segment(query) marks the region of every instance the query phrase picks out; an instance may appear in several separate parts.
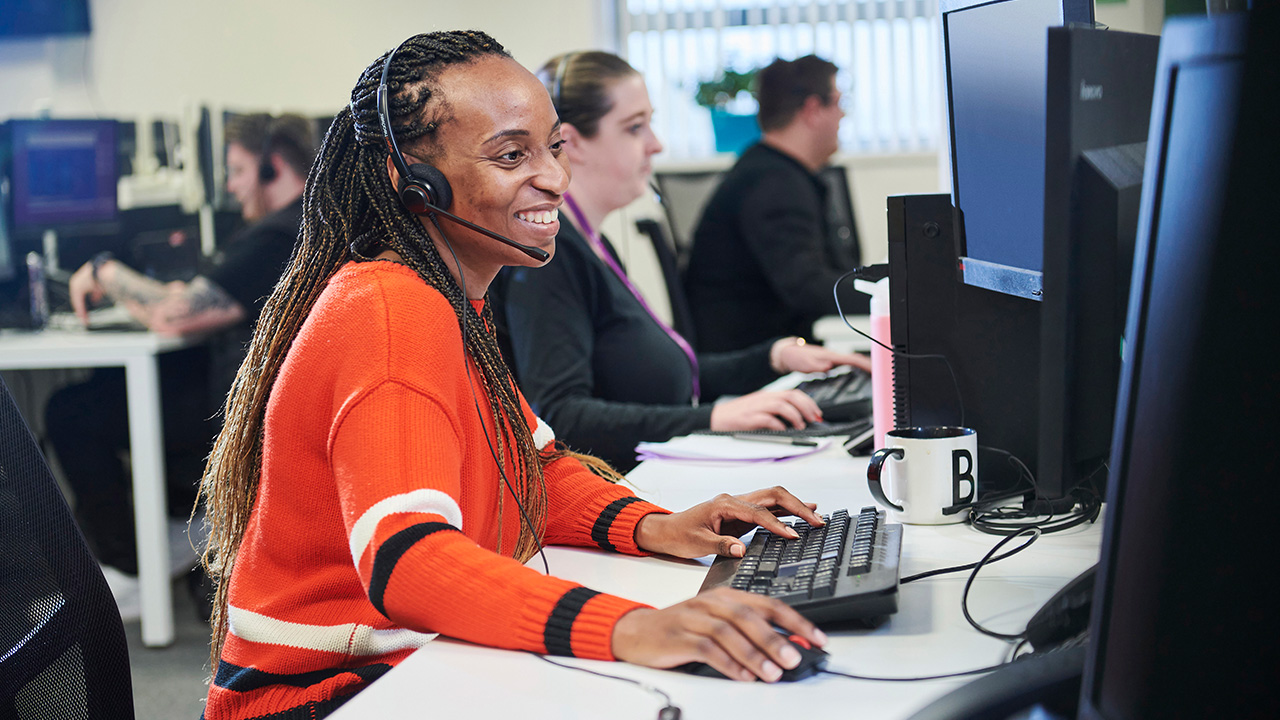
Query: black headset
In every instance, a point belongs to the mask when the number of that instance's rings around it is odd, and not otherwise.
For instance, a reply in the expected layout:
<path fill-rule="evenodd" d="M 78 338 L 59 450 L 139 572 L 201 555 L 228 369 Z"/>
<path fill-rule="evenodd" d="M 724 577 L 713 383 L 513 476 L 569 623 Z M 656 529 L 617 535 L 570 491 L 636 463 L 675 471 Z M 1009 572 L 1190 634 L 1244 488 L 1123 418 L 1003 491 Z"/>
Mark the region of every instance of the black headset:
<path fill-rule="evenodd" d="M 259 182 L 265 184 L 277 179 L 278 173 L 271 160 L 273 140 L 274 119 L 268 117 L 264 130 L 264 134 L 259 159 L 258 176 Z"/>
<path fill-rule="evenodd" d="M 390 157 L 400 177 L 398 196 L 404 206 L 413 214 L 431 216 L 433 223 L 437 214 L 447 218 L 456 223 L 517 249 L 538 261 L 544 263 L 550 259 L 550 254 L 540 248 L 520 243 L 462 218 L 449 212 L 453 197 L 452 190 L 442 171 L 432 165 L 425 163 L 407 164 L 395 138 L 392 128 L 389 106 L 388 76 L 393 57 L 410 39 L 406 39 L 387 55 L 376 97 L 380 125 L 388 144 Z"/>
<path fill-rule="evenodd" d="M 563 84 L 568 72 L 568 67 L 574 57 L 579 54 L 579 51 L 571 51 L 562 55 L 554 74 L 552 82 L 551 94 L 554 108 L 559 113 L 563 105 Z"/>
<path fill-rule="evenodd" d="M 389 53 L 384 64 L 376 97 L 380 122 L 385 137 L 390 147 L 390 155 L 401 179 L 398 190 L 399 197 L 408 210 L 415 214 L 426 214 L 434 209 L 448 210 L 452 203 L 452 189 L 442 172 L 432 165 L 425 163 L 407 164 L 393 133 L 389 108 L 388 76 L 393 57 L 404 44 L 407 39 Z"/>

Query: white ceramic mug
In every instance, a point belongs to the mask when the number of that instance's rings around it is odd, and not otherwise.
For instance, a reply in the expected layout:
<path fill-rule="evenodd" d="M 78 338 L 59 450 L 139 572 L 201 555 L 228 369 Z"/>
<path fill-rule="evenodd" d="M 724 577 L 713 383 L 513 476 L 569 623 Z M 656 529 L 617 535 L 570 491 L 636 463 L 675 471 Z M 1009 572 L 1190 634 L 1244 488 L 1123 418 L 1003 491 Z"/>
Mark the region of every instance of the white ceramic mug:
<path fill-rule="evenodd" d="M 886 433 L 885 447 L 878 450 L 872 456 L 867 473 L 870 490 L 878 503 L 890 511 L 890 519 L 909 524 L 946 524 L 962 522 L 966 516 L 965 510 L 975 499 L 977 487 L 977 432 L 969 428 L 937 426 L 927 427 L 898 428 Z M 887 479 L 882 485 L 882 469 Z"/>

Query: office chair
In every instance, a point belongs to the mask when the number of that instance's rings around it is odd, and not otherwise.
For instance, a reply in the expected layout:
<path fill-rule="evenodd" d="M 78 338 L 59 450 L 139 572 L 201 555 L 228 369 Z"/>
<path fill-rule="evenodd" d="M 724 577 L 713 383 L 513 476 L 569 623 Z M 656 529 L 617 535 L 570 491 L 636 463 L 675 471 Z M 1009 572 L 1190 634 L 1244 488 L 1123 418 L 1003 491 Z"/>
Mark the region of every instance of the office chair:
<path fill-rule="evenodd" d="M 0 510 L 0 657 L 0 718 L 20 720 L 54 718 L 134 718 L 134 710 L 127 646 L 121 619 L 100 568 L 89 551 L 67 505 L 9 391 L 0 378 Z"/>
<path fill-rule="evenodd" d="M 853 268 L 862 266 L 860 244 L 852 201 L 847 166 L 835 164 L 825 167 L 819 173 L 820 178 L 828 188 L 827 199 L 827 220 L 832 232 L 831 240 L 835 245 L 834 250 L 842 266 Z"/>
<path fill-rule="evenodd" d="M 693 172 L 659 172 L 654 174 L 661 204 L 667 216 L 679 269 L 683 273 L 693 241 L 693 236 L 704 207 L 720 183 L 726 171 L 716 170 Z"/>
<path fill-rule="evenodd" d="M 685 338 L 693 347 L 697 347 L 691 311 L 684 290 L 683 276 L 677 251 L 668 238 L 662 223 L 653 219 L 638 219 L 635 224 L 638 231 L 648 236 L 655 251 L 663 276 L 671 309 L 673 328 Z"/>

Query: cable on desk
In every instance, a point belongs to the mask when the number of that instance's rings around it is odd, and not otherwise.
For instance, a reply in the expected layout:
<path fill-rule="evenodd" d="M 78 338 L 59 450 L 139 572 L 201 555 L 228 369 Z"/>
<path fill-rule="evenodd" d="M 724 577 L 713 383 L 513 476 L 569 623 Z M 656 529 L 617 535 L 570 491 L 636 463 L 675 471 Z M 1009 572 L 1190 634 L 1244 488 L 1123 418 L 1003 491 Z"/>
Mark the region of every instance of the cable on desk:
<path fill-rule="evenodd" d="M 850 679 L 880 682 L 913 682 L 943 679 L 988 673 L 998 670 L 1011 663 L 1000 663 L 1000 664 L 968 670 L 936 675 L 912 677 L 888 677 L 866 676 L 825 669 L 820 672 Z"/>
<path fill-rule="evenodd" d="M 609 674 L 555 661 L 544 655 L 530 652 L 534 656 L 548 663 L 561 668 L 579 671 L 604 678 L 622 681 L 635 685 L 648 692 L 657 694 L 663 698 L 665 706 L 659 710 L 658 720 L 681 720 L 682 710 L 672 703 L 671 697 L 664 691 L 656 687 L 634 679 Z"/>
<path fill-rule="evenodd" d="M 974 580 L 979 572 L 1003 546 L 1020 536 L 1027 533 L 1032 533 L 1032 541 L 1039 538 L 1042 532 L 1039 527 L 1031 526 L 1022 529 L 1003 538 L 977 563 L 967 580 L 962 594 L 961 607 L 964 616 L 971 626 L 983 634 L 999 639 L 1014 641 L 1022 640 L 1025 636 L 1025 630 L 1017 634 L 1011 634 L 1001 633 L 987 629 L 974 620 L 967 606 L 967 598 Z M 1027 542 L 1023 547 L 1031 543 Z"/>
<path fill-rule="evenodd" d="M 976 562 L 963 565 L 947 567 L 923 572 L 900 579 L 899 584 L 905 584 L 919 580 L 940 575 L 967 570 L 972 570 L 976 572 L 981 562 Z M 1028 538 L 1023 544 L 1005 553 L 986 560 L 986 564 L 994 563 L 1020 553 L 1039 539 L 1038 533 Z M 996 548 L 1000 547 L 999 543 Z"/>
<path fill-rule="evenodd" d="M 1105 461 L 1099 463 L 1068 496 L 1074 501 L 1071 509 L 1065 513 L 1055 513 L 1051 502 L 1042 498 L 1034 475 L 1021 460 L 1008 451 L 987 446 L 979 448 L 1005 455 L 1008 462 L 1018 468 L 1021 476 L 1031 485 L 1032 498 L 1019 503 L 1007 504 L 1010 496 L 1004 496 L 988 502 L 976 503 L 969 511 L 968 521 L 976 529 L 989 534 L 1009 536 L 1029 527 L 1038 527 L 1042 533 L 1060 532 L 1098 519 L 1103 501 L 1092 480 L 1100 471 L 1108 467 Z"/>

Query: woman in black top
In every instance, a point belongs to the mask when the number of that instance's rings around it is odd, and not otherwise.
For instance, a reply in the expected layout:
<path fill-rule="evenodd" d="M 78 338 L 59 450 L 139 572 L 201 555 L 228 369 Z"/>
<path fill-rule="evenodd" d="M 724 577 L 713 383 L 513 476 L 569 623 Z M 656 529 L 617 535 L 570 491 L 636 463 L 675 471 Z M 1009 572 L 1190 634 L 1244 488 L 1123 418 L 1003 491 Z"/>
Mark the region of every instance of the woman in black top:
<path fill-rule="evenodd" d="M 577 52 L 551 59 L 540 72 L 559 113 L 573 176 L 561 217 L 555 260 L 542 268 L 509 268 L 495 292 L 509 337 L 513 365 L 522 388 L 534 409 L 570 447 L 602 457 L 623 471 L 635 465 L 635 445 L 642 441 L 662 441 L 700 429 L 725 430 L 784 429 L 822 420 L 817 405 L 800 390 L 751 392 L 783 373 L 824 371 L 842 363 L 869 367 L 866 357 L 836 353 L 790 336 L 730 353 L 695 353 L 683 339 L 651 312 L 624 272 L 615 250 L 597 231 L 606 215 L 628 204 L 645 192 L 651 171 L 650 158 L 663 148 L 650 127 L 652 111 L 643 78 L 621 58 L 605 52 Z M 717 402 L 718 397 L 749 393 Z"/>

